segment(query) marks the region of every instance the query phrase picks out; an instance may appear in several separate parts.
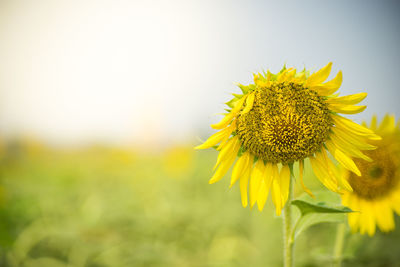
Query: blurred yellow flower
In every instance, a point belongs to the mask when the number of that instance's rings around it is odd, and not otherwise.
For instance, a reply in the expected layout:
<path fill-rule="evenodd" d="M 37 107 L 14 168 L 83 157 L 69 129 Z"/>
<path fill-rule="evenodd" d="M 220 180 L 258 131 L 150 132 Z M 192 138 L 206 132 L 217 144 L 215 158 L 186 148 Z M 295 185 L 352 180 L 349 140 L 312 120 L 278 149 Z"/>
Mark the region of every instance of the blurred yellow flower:
<path fill-rule="evenodd" d="M 392 231 L 395 228 L 393 216 L 393 211 L 400 213 L 400 137 L 400 124 L 395 125 L 395 120 L 394 116 L 386 115 L 378 127 L 376 116 L 372 118 L 370 129 L 382 136 L 382 140 L 371 143 L 377 146 L 377 149 L 366 153 L 369 157 L 373 159 L 373 162 L 368 162 L 355 159 L 356 164 L 360 169 L 362 173 L 361 177 L 356 176 L 352 173 L 345 171 L 344 175 L 352 187 L 354 192 L 345 193 L 342 197 L 343 204 L 358 212 L 349 214 L 348 219 L 349 224 L 353 232 L 360 231 L 361 235 L 367 233 L 371 236 L 375 233 L 376 225 L 384 232 Z"/>
<path fill-rule="evenodd" d="M 342 84 L 342 74 L 341 70 L 331 81 L 324 82 L 329 77 L 332 62 L 310 76 L 308 71 L 296 72 L 296 69 L 284 67 L 278 74 L 266 73 L 254 75 L 254 83 L 247 86 L 239 85 L 243 94 L 233 94 L 234 98 L 226 104 L 231 108 L 220 122 L 211 126 L 219 131 L 196 149 L 204 149 L 219 145 L 216 149 L 220 151 L 215 168 L 218 168 L 209 183 L 220 181 L 238 156 L 232 172 L 231 187 L 239 180 L 243 207 L 248 206 L 247 191 L 249 183 L 250 207 L 257 202 L 259 210 L 263 210 L 270 188 L 277 215 L 279 215 L 288 198 L 290 179 L 290 164 L 298 161 L 301 175 L 303 171 L 304 159 L 309 157 L 315 174 L 326 187 L 335 192 L 351 191 L 351 187 L 346 180 L 342 178 L 327 154 L 327 149 L 341 165 L 360 176 L 361 174 L 351 157 L 357 157 L 368 160 L 370 159 L 360 151 L 375 148 L 366 141 L 381 139 L 373 131 L 357 124 L 337 114 L 354 114 L 363 111 L 367 106 L 355 106 L 367 96 L 365 92 L 338 98 L 338 94 L 333 95 Z M 301 178 L 301 182 L 306 192 L 311 193 L 304 185 Z"/>
<path fill-rule="evenodd" d="M 182 145 L 175 145 L 168 148 L 165 152 L 163 156 L 163 166 L 166 173 L 173 178 L 177 179 L 187 177 L 187 174 L 192 170 L 194 161 L 194 155 L 193 150 L 190 146 Z"/>

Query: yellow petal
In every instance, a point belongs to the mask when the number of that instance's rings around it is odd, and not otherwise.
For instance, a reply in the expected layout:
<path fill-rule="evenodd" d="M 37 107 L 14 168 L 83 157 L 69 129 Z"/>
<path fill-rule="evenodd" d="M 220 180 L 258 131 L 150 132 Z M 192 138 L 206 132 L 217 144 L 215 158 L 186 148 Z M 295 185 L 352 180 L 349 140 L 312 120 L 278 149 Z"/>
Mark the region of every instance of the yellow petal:
<path fill-rule="evenodd" d="M 285 79 L 287 71 L 289 70 L 287 69 L 283 70 L 280 74 L 279 72 L 277 79 L 277 82 L 283 82 L 287 79 Z"/>
<path fill-rule="evenodd" d="M 217 148 L 218 151 L 221 150 L 224 145 L 229 140 L 230 136 L 231 135 L 226 134 L 226 135 L 221 141 L 218 147 Z M 230 134 L 232 134 L 232 132 L 236 130 L 237 126 L 236 120 L 234 120 L 229 127 L 226 128 L 228 128 L 231 127 L 232 131 Z"/>
<path fill-rule="evenodd" d="M 348 132 L 336 127 L 332 127 L 331 129 L 334 134 L 335 135 L 339 138 L 343 140 L 345 140 L 349 143 L 353 144 L 356 147 L 361 150 L 373 150 L 377 148 L 376 146 L 369 144 L 364 140 L 364 138 L 352 133 Z"/>
<path fill-rule="evenodd" d="M 231 134 L 234 129 L 236 128 L 236 124 L 235 123 L 231 123 L 233 124 L 224 129 L 210 136 L 203 144 L 196 147 L 194 148 L 197 149 L 206 149 L 212 147 L 220 142 L 225 139 L 227 140 Z"/>
<path fill-rule="evenodd" d="M 249 163 L 250 157 L 250 153 L 248 152 L 246 152 L 242 154 L 242 155 L 237 161 L 233 169 L 231 178 L 230 187 L 232 187 L 237 180 L 242 176 L 245 170 L 246 170 Z"/>
<path fill-rule="evenodd" d="M 262 211 L 265 205 L 268 195 L 268 189 L 266 184 L 264 180 L 261 180 L 261 181 L 257 198 L 257 203 L 259 211 Z"/>
<path fill-rule="evenodd" d="M 239 149 L 240 148 L 240 144 L 238 136 L 234 136 L 234 137 L 228 140 L 226 144 L 222 147 L 221 151 L 218 156 L 217 161 L 213 169 L 215 170 L 219 164 L 228 158 L 233 155 L 236 157 Z"/>
<path fill-rule="evenodd" d="M 290 169 L 288 165 L 284 165 L 281 170 L 280 173 L 280 182 L 281 192 L 282 204 L 282 208 L 286 203 L 288 198 L 290 182 Z"/>
<path fill-rule="evenodd" d="M 392 115 L 390 115 L 386 114 L 381 123 L 379 127 L 378 132 L 390 132 L 394 131 L 396 126 L 395 127 L 396 122 L 395 121 L 395 117 Z"/>
<path fill-rule="evenodd" d="M 348 119 L 341 116 L 333 116 L 333 119 L 336 125 L 351 132 L 355 132 L 356 133 L 369 135 L 370 134 L 374 134 L 374 132 L 373 131 L 354 122 Z"/>
<path fill-rule="evenodd" d="M 246 105 L 242 112 L 241 113 L 241 114 L 245 114 L 249 112 L 252 109 L 254 101 L 255 95 L 255 93 L 251 93 L 251 95 L 250 93 L 246 100 Z"/>
<path fill-rule="evenodd" d="M 349 174 L 342 169 L 339 171 L 334 163 L 328 158 L 327 161 L 329 167 L 328 168 L 336 170 L 337 176 L 336 180 L 340 186 L 340 190 L 337 192 L 341 193 L 348 192 L 353 192 L 353 189 L 346 178 L 348 175 Z"/>
<path fill-rule="evenodd" d="M 278 82 L 290 81 L 294 76 L 296 74 L 296 70 L 292 68 L 290 68 L 285 70 L 281 73 L 280 73 L 277 79 Z"/>
<path fill-rule="evenodd" d="M 273 164 L 273 168 L 272 170 L 273 176 L 271 192 L 272 199 L 276 209 L 276 213 L 279 217 L 280 216 L 283 206 L 281 194 L 282 194 L 281 189 L 281 185 L 280 187 L 281 182 L 280 180 L 281 178 L 278 172 L 278 168 L 276 164 Z"/>
<path fill-rule="evenodd" d="M 324 67 L 318 71 L 314 73 L 307 79 L 306 83 L 306 87 L 309 87 L 313 85 L 319 84 L 325 81 L 329 76 L 331 70 L 332 64 L 332 62 L 330 62 Z"/>
<path fill-rule="evenodd" d="M 395 226 L 394 221 L 393 213 L 391 209 L 390 204 L 385 202 L 386 201 L 379 201 L 375 202 L 371 202 L 371 206 L 372 204 L 373 206 L 375 217 L 375 219 L 380 229 L 384 232 L 388 232 L 394 229 Z"/>
<path fill-rule="evenodd" d="M 345 114 L 356 114 L 361 112 L 365 110 L 366 106 L 356 106 L 352 105 L 336 104 L 330 104 L 329 107 L 329 109 L 335 112 Z"/>
<path fill-rule="evenodd" d="M 277 169 L 277 165 L 269 162 L 269 163 L 266 164 L 265 167 L 263 175 L 263 180 L 264 180 L 268 190 L 268 192 L 271 186 L 272 180 L 273 182 L 274 175 L 276 175 Z"/>
<path fill-rule="evenodd" d="M 377 127 L 377 116 L 375 113 L 372 117 L 370 127 L 373 131 L 376 131 Z"/>
<path fill-rule="evenodd" d="M 283 207 L 282 208 L 280 194 L 281 194 L 280 190 L 279 181 L 276 180 L 278 179 L 274 179 L 272 183 L 271 193 L 272 199 L 276 209 L 276 213 L 278 217 L 279 216 L 281 215 L 281 211 Z"/>
<path fill-rule="evenodd" d="M 291 67 L 291 69 L 287 74 L 286 80 L 289 81 L 293 79 L 296 74 L 296 69 L 292 69 Z"/>
<path fill-rule="evenodd" d="M 353 160 L 336 147 L 332 142 L 328 141 L 325 143 L 329 151 L 334 157 L 342 166 L 356 174 L 356 175 L 361 176 L 361 173 L 356 165 Z"/>
<path fill-rule="evenodd" d="M 265 167 L 265 166 L 262 160 L 258 160 L 255 164 L 255 165 L 252 171 L 250 181 L 250 206 L 253 207 L 257 200 L 263 173 L 264 173 Z"/>
<path fill-rule="evenodd" d="M 350 156 L 360 158 L 365 160 L 369 162 L 372 162 L 372 159 L 364 154 L 356 147 L 351 143 L 347 142 L 347 141 L 342 139 L 335 135 L 331 135 L 330 138 L 334 145 L 342 151 Z"/>
<path fill-rule="evenodd" d="M 353 189 L 349 183 L 347 177 L 349 174 L 348 172 L 344 173 L 344 172 L 343 168 L 339 175 L 339 179 L 340 177 L 339 182 L 342 187 L 349 192 L 353 192 Z"/>
<path fill-rule="evenodd" d="M 342 78 L 342 73 L 343 72 L 339 71 L 335 78 L 334 78 L 330 81 L 323 84 L 316 84 L 308 87 L 318 92 L 319 94 L 323 96 L 327 96 L 331 95 L 337 91 L 340 87 L 342 83 L 343 77 Z"/>
<path fill-rule="evenodd" d="M 237 114 L 241 109 L 248 95 L 245 95 L 236 102 L 234 107 L 229 114 L 225 115 L 225 117 L 219 122 L 215 124 L 212 124 L 211 127 L 215 129 L 222 129 L 229 125 L 233 119 L 237 116 Z"/>
<path fill-rule="evenodd" d="M 261 76 L 260 74 L 253 73 L 253 79 L 255 84 L 257 84 L 257 83 Z"/>
<path fill-rule="evenodd" d="M 303 179 L 304 165 L 304 161 L 302 160 L 300 161 L 299 162 L 299 168 L 300 182 L 304 191 L 312 197 L 314 198 L 316 197 L 312 194 L 311 190 L 308 189 L 305 185 Z"/>
<path fill-rule="evenodd" d="M 358 231 L 359 225 L 359 219 L 360 215 L 357 213 L 352 213 L 348 214 L 348 223 L 351 229 L 352 234 L 353 233 L 356 233 Z"/>
<path fill-rule="evenodd" d="M 351 133 L 363 136 L 371 140 L 381 140 L 381 137 L 377 135 L 371 130 L 356 123 L 348 119 L 338 115 L 332 116 L 332 117 L 336 126 L 341 129 L 345 131 L 349 131 Z"/>
<path fill-rule="evenodd" d="M 322 184 L 330 190 L 334 192 L 338 192 L 338 186 L 336 180 L 332 179 L 331 178 L 327 171 L 326 166 L 325 166 L 313 156 L 310 157 L 310 162 L 313 170 L 315 174 Z"/>
<path fill-rule="evenodd" d="M 354 95 L 349 95 L 341 97 L 336 97 L 326 100 L 327 103 L 332 104 L 340 104 L 353 105 L 358 103 L 365 99 L 367 95 L 367 93 L 361 92 L 363 93 L 352 94 Z"/>
<path fill-rule="evenodd" d="M 343 203 L 344 205 L 349 207 L 350 208 L 356 212 L 350 213 L 348 215 L 348 222 L 351 229 L 354 234 L 358 229 L 359 228 L 360 216 L 360 210 L 358 202 L 358 198 L 350 194 L 348 196 L 348 200 L 347 202 L 343 201 Z"/>
<path fill-rule="evenodd" d="M 211 179 L 209 180 L 209 184 L 212 184 L 220 180 L 227 172 L 233 163 L 236 157 L 236 155 L 230 155 L 230 157 L 223 161 L 218 168 Z"/>
<path fill-rule="evenodd" d="M 215 124 L 213 124 L 210 126 L 214 129 L 222 129 L 229 125 L 235 117 L 236 116 L 235 114 L 231 112 L 232 113 L 227 114 L 221 121 Z"/>
<path fill-rule="evenodd" d="M 219 150 L 223 150 L 222 149 L 229 139 L 230 135 L 226 135 L 221 141 L 219 145 L 216 150 L 221 151 Z M 234 121 L 232 124 L 233 124 L 236 122 Z M 233 128 L 236 129 L 236 126 Z"/>
<path fill-rule="evenodd" d="M 302 73 L 297 73 L 293 79 L 293 83 L 294 82 L 300 83 L 305 81 L 306 80 L 306 76 L 305 72 L 300 72 Z"/>
<path fill-rule="evenodd" d="M 324 150 L 326 149 L 321 149 L 320 156 L 321 154 L 321 159 L 324 163 L 327 168 L 329 174 L 334 180 L 335 183 L 339 182 L 340 186 L 344 189 L 351 192 L 354 190 L 352 188 L 344 176 L 338 169 L 328 156 L 326 151 Z"/>
<path fill-rule="evenodd" d="M 262 175 L 261 185 L 260 186 L 260 190 L 258 194 L 257 203 L 258 206 L 260 211 L 262 211 L 268 197 L 269 192 L 275 173 L 276 171 L 277 173 L 277 168 L 276 164 L 268 163 L 265 166 L 264 171 Z"/>
<path fill-rule="evenodd" d="M 360 222 L 360 230 L 361 234 L 368 233 L 369 236 L 373 236 L 375 232 L 376 228 L 375 219 L 373 215 L 371 207 L 367 201 L 363 199 L 360 199 L 360 203 L 361 209 L 360 208 L 361 213 Z"/>
<path fill-rule="evenodd" d="M 399 215 L 400 215 L 400 192 L 398 188 L 396 191 L 392 193 L 392 195 L 390 199 L 390 201 L 392 205 L 392 209 Z"/>
<path fill-rule="evenodd" d="M 240 188 L 241 196 L 242 206 L 245 207 L 248 205 L 248 200 L 247 193 L 248 183 L 251 171 L 251 167 L 248 166 L 244 173 L 240 179 Z"/>
<path fill-rule="evenodd" d="M 266 80 L 261 80 L 263 81 L 258 80 L 256 84 L 258 88 L 259 87 L 260 88 L 264 88 L 270 86 L 270 82 Z"/>
<path fill-rule="evenodd" d="M 234 107 L 231 112 L 232 113 L 236 114 L 237 113 L 242 109 L 244 103 L 247 98 L 248 94 L 247 94 L 245 95 L 244 95 L 241 99 L 237 101 Z"/>

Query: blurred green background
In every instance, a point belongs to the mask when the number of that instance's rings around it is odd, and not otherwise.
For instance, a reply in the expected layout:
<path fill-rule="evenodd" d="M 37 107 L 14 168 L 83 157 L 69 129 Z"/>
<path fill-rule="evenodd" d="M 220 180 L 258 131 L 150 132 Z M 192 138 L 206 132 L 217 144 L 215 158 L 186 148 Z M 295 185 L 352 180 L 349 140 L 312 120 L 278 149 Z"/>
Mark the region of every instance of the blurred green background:
<path fill-rule="evenodd" d="M 262 214 L 256 209 L 242 208 L 237 185 L 228 190 L 229 178 L 213 185 L 208 185 L 207 181 L 212 173 L 211 168 L 216 158 L 216 151 L 195 152 L 190 144 L 175 144 L 157 153 L 148 153 L 132 148 L 122 148 L 99 145 L 74 149 L 57 149 L 46 146 L 32 139 L 19 139 L 2 144 L 1 155 L 0 190 L 0 266 L 52 267 L 71 266 L 77 267 L 128 266 L 281 266 L 281 218 L 276 217 L 270 199 Z M 400 258 L 399 250 L 400 230 L 387 234 L 378 233 L 372 238 L 353 234 L 345 245 L 346 257 L 344 266 L 399 266 Z M 311 227 L 298 240 L 296 247 L 296 266 L 329 266 L 336 228 L 334 224 L 326 223 Z M 320 185 L 308 170 L 305 181 L 315 192 Z M 301 194 L 301 188 L 297 188 L 297 194 Z"/>

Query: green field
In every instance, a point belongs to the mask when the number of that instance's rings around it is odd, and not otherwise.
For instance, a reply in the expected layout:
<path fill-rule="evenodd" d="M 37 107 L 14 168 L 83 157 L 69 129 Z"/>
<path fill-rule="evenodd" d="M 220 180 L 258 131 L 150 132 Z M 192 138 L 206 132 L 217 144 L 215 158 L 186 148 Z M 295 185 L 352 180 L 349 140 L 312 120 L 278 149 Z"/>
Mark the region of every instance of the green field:
<path fill-rule="evenodd" d="M 133 148 L 120 148 L 101 146 L 72 149 L 50 148 L 33 141 L 15 141 L 4 145 L 1 153 L 0 190 L 0 266 L 46 267 L 159 266 L 281 266 L 281 218 L 275 216 L 269 199 L 265 210 L 261 213 L 256 209 L 242 208 L 237 186 L 228 190 L 229 178 L 213 185 L 208 184 L 217 153 L 213 151 L 195 151 L 189 145 L 180 145 L 155 153 L 146 153 Z M 389 234 L 378 233 L 372 238 L 355 234 L 349 237 L 346 247 L 344 266 L 400 266 L 400 230 Z M 296 266 L 329 266 L 333 247 L 336 225 L 327 223 L 311 227 L 299 239 L 296 245 Z M 308 171 L 306 182 L 314 190 L 319 190 L 319 185 Z M 400 228 L 400 220 L 396 218 L 398 229 Z M 301 193 L 300 186 L 296 192 Z"/>

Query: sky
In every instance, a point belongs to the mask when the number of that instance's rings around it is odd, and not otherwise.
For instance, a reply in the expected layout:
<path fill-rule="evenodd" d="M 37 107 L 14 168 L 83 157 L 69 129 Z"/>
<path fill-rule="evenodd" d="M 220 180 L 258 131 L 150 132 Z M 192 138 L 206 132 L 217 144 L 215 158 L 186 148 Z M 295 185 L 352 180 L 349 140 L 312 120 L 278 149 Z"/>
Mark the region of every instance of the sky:
<path fill-rule="evenodd" d="M 341 69 L 344 77 L 340 95 L 367 92 L 368 96 L 364 102 L 368 107 L 362 114 L 349 116 L 359 122 L 370 119 L 374 113 L 381 117 L 388 112 L 400 117 L 399 96 L 400 51 L 400 5 L 394 1 L 149 1 L 49 1 L 0 0 L 0 133 L 5 136 L 32 135 L 50 143 L 66 144 L 96 142 L 154 144 L 206 138 L 212 131 L 208 125 L 219 120 L 230 94 L 240 92 L 235 83 L 252 83 L 252 73 L 268 69 L 277 73 L 284 64 L 302 70 L 304 66 L 314 71 L 333 61 L 332 77 Z"/>

